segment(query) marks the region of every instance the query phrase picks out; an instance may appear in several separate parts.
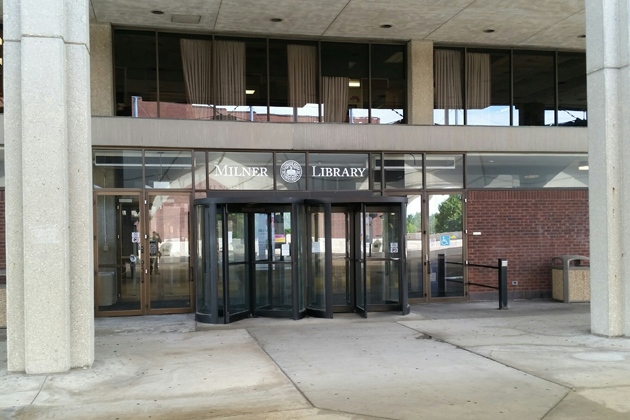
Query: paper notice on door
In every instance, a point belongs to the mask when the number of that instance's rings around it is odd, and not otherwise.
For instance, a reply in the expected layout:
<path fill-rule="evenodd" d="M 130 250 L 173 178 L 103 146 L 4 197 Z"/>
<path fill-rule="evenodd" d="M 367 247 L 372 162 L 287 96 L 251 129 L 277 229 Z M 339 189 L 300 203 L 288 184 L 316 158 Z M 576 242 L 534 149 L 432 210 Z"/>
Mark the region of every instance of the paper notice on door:
<path fill-rule="evenodd" d="M 320 253 L 320 243 L 318 242 L 312 242 L 312 253 Z"/>
<path fill-rule="evenodd" d="M 282 256 L 290 256 L 290 244 L 283 244 L 281 248 L 282 250 Z"/>

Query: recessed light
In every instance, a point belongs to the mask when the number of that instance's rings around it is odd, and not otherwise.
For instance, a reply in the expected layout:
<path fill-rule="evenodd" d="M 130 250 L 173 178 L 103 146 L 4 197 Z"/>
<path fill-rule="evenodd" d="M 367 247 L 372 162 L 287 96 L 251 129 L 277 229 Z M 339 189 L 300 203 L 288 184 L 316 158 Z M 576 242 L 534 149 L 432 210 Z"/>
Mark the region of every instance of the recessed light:
<path fill-rule="evenodd" d="M 349 82 L 349 87 L 361 87 L 361 83 L 360 80 L 356 80 L 350 79 Z"/>
<path fill-rule="evenodd" d="M 578 38 L 586 38 L 586 35 L 584 34 L 580 34 L 582 35 L 578 35 Z"/>
<path fill-rule="evenodd" d="M 270 21 L 276 23 L 281 22 L 284 20 L 280 18 L 271 18 Z"/>
<path fill-rule="evenodd" d="M 246 95 L 251 95 L 255 94 L 255 90 L 246 90 Z"/>
<path fill-rule="evenodd" d="M 199 15 L 187 15 L 173 14 L 171 20 L 172 23 L 191 24 L 199 24 L 200 22 L 201 16 Z"/>
<path fill-rule="evenodd" d="M 392 27 L 392 25 L 390 24 L 384 24 L 379 26 L 382 28 L 383 28 L 387 29 Z"/>
<path fill-rule="evenodd" d="M 493 33 L 496 31 L 493 29 L 486 29 L 482 32 L 487 33 Z"/>
<path fill-rule="evenodd" d="M 159 10 L 155 10 L 151 11 L 152 14 L 161 15 L 165 14 L 164 13 L 163 11 Z"/>

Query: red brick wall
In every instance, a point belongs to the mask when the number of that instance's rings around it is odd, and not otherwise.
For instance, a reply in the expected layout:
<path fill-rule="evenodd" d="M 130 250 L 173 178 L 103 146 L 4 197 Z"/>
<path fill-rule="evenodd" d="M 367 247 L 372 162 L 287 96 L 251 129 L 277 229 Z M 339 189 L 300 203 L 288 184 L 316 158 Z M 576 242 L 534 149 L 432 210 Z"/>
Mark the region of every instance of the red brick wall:
<path fill-rule="evenodd" d="M 468 253 L 469 263 L 496 265 L 498 258 L 508 258 L 508 290 L 512 298 L 526 298 L 551 297 L 551 258 L 558 255 L 573 254 L 589 256 L 589 243 L 588 192 L 584 190 L 549 190 L 547 191 L 469 191 L 467 207 Z M 469 267 L 469 282 L 497 285 L 496 271 Z M 471 299 L 489 297 L 481 294 L 491 292 L 496 295 L 491 289 L 470 286 L 469 293 Z M 481 232 L 481 236 L 474 236 L 472 232 Z M 518 286 L 511 285 L 514 280 L 518 281 Z"/>

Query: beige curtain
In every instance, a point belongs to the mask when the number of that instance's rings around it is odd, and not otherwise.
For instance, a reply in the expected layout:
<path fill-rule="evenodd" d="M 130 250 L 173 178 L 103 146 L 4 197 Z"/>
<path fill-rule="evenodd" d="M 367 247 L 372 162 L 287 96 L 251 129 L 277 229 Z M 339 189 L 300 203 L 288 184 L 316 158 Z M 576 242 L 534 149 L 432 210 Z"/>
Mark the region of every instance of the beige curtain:
<path fill-rule="evenodd" d="M 322 77 L 324 116 L 324 122 L 345 122 L 348 111 L 349 91 L 349 77 Z"/>
<path fill-rule="evenodd" d="M 466 79 L 466 97 L 467 109 L 485 109 L 491 105 L 491 78 L 490 55 L 482 53 L 468 53 L 466 59 L 467 70 Z"/>
<path fill-rule="evenodd" d="M 317 50 L 315 46 L 301 45 L 287 45 L 288 71 L 289 93 L 289 107 L 302 108 L 308 103 L 312 104 L 317 103 L 316 85 L 317 75 Z"/>
<path fill-rule="evenodd" d="M 434 50 L 434 66 L 435 88 L 434 93 L 435 109 L 463 109 L 462 95 L 461 74 L 461 53 L 458 51 L 442 50 Z"/>
<path fill-rule="evenodd" d="M 211 104 L 211 79 L 212 47 L 211 41 L 185 39 L 181 39 L 180 43 L 184 77 L 188 104 Z"/>
<path fill-rule="evenodd" d="M 213 66 L 215 101 L 217 105 L 224 105 L 235 106 L 246 105 L 246 72 L 245 43 L 234 41 L 215 41 L 214 46 L 214 59 Z"/>

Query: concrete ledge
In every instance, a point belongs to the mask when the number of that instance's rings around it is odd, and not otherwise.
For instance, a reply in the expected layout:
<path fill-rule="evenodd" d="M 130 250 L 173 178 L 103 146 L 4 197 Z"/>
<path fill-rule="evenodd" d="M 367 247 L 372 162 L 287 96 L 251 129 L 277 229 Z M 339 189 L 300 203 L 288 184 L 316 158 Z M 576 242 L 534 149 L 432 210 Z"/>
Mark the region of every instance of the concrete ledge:
<path fill-rule="evenodd" d="M 469 126 L 397 125 L 277 123 L 159 119 L 121 117 L 92 117 L 92 145 L 97 146 L 205 148 L 226 149 L 276 150 L 383 151 L 476 152 L 541 152 L 587 153 L 587 127 L 491 127 Z"/>
<path fill-rule="evenodd" d="M 540 291 L 508 291 L 508 300 L 520 300 L 543 299 L 552 299 L 552 292 L 549 290 L 542 290 Z M 469 301 L 491 301 L 496 300 L 498 303 L 498 292 L 470 292 L 469 295 Z"/>

